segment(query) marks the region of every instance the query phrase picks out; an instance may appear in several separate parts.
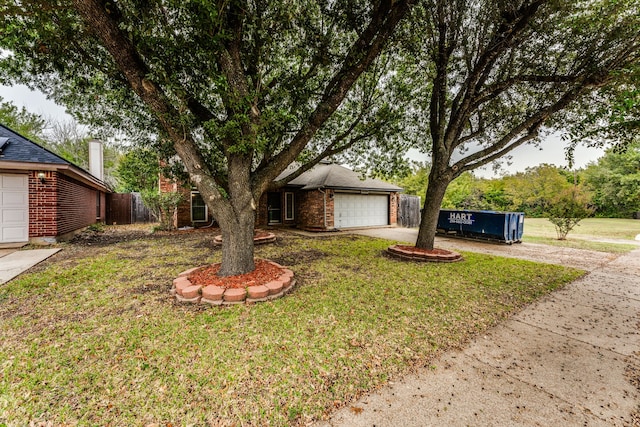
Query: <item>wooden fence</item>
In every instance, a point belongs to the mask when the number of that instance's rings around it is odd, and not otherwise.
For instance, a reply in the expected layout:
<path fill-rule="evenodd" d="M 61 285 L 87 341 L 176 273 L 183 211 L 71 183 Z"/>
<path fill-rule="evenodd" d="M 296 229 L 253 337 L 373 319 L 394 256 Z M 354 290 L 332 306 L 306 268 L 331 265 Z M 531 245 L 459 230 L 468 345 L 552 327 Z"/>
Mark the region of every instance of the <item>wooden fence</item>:
<path fill-rule="evenodd" d="M 411 228 L 420 226 L 421 214 L 421 199 L 419 196 L 415 196 L 400 194 L 398 214 L 398 226 Z"/>
<path fill-rule="evenodd" d="M 144 204 L 140 193 L 113 193 L 107 195 L 107 224 L 111 225 L 116 224 L 126 224 L 154 222 L 155 218 L 150 211 Z"/>

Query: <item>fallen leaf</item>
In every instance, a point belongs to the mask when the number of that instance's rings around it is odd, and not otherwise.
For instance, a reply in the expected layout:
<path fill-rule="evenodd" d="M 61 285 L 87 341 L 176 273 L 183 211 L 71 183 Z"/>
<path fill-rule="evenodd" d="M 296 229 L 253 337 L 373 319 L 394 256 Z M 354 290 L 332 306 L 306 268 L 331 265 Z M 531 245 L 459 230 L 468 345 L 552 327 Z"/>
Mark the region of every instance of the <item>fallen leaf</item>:
<path fill-rule="evenodd" d="M 363 408 L 359 407 L 351 406 L 350 409 L 353 413 L 357 415 L 363 412 Z"/>

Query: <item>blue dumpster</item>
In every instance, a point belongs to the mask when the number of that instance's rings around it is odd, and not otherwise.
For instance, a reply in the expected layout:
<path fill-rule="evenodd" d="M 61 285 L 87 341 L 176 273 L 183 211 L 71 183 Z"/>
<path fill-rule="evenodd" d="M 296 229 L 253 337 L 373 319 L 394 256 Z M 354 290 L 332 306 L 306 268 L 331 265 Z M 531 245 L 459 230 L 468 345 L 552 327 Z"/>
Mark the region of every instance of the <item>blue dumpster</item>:
<path fill-rule="evenodd" d="M 469 210 L 441 210 L 439 216 L 437 227 L 438 232 L 456 236 L 503 242 L 508 244 L 521 242 L 524 229 L 524 213 L 520 212 L 473 211 Z"/>

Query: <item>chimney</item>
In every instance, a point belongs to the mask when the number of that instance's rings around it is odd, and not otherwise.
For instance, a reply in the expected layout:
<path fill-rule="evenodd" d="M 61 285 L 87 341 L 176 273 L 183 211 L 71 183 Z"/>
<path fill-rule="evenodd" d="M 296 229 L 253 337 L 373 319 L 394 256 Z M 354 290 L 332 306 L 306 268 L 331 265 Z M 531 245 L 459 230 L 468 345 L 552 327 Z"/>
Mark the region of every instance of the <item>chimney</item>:
<path fill-rule="evenodd" d="M 95 177 L 102 181 L 104 177 L 103 170 L 103 149 L 102 142 L 98 140 L 94 139 L 89 141 L 89 172 Z"/>

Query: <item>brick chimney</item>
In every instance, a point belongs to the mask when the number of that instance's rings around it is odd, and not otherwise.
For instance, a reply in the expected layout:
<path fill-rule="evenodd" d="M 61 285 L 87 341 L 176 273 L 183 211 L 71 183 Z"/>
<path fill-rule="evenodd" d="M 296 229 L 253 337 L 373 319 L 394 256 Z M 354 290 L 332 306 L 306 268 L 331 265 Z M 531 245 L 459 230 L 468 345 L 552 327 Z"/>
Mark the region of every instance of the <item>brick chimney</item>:
<path fill-rule="evenodd" d="M 103 162 L 103 146 L 101 141 L 94 139 L 89 141 L 89 172 L 95 177 L 102 181 L 104 179 Z"/>

